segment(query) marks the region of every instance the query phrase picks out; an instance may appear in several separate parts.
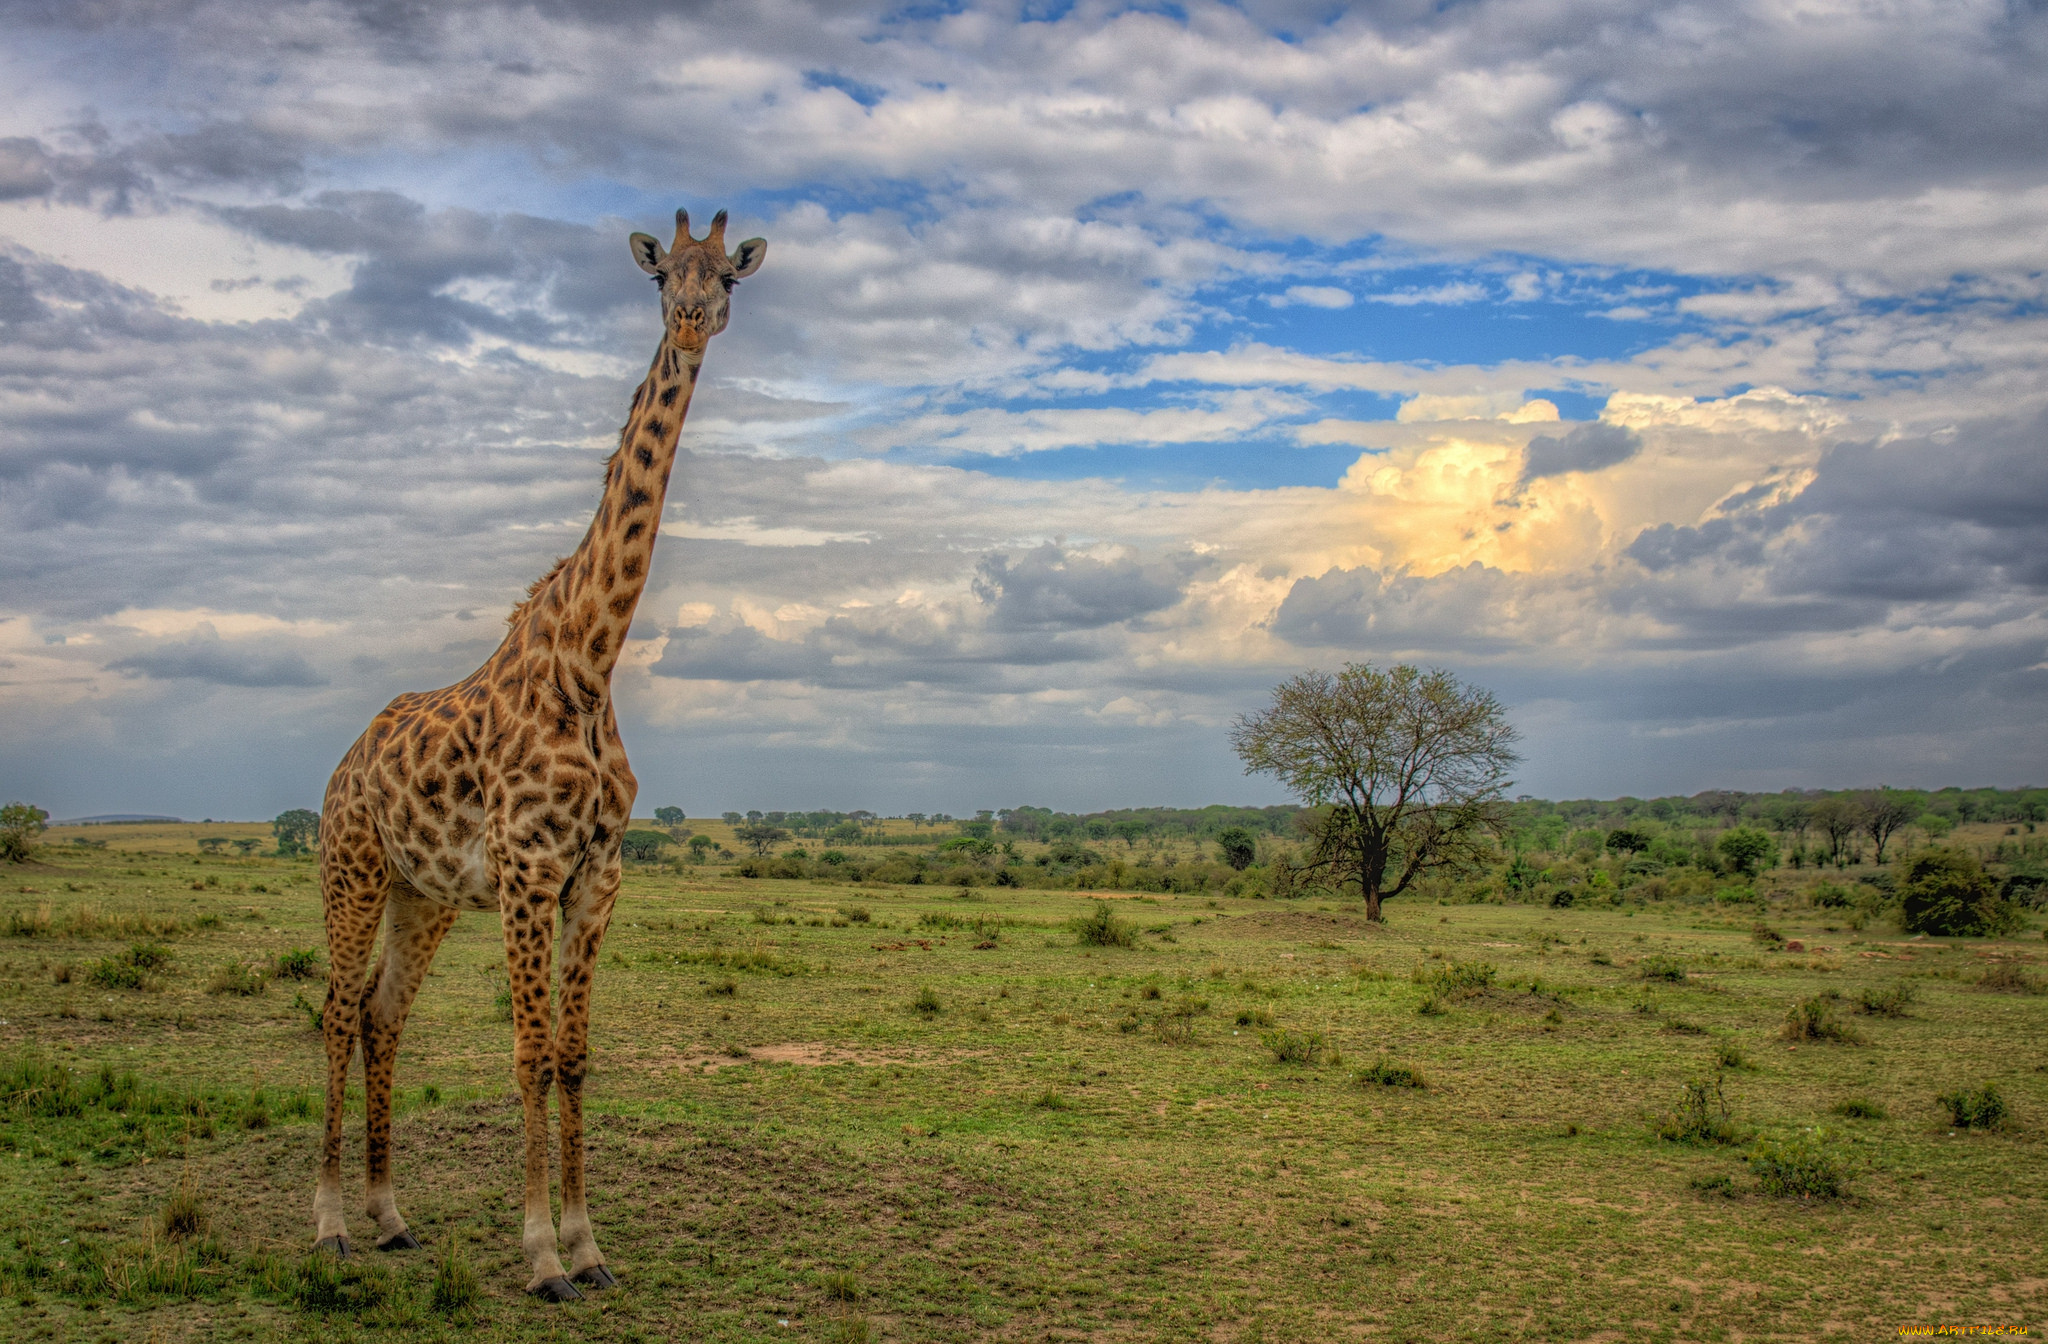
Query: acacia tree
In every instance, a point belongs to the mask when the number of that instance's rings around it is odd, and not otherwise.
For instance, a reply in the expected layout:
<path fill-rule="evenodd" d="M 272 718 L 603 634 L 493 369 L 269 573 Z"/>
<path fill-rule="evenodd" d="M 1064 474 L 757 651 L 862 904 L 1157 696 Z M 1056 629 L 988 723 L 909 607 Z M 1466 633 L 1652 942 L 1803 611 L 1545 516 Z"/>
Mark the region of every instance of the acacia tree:
<path fill-rule="evenodd" d="M 288 856 L 311 852 L 318 844 L 319 814 L 308 809 L 291 809 L 277 816 L 272 823 L 278 854 Z"/>
<path fill-rule="evenodd" d="M 36 805 L 20 802 L 12 802 L 0 808 L 0 859 L 17 863 L 26 863 L 35 851 L 37 839 L 46 828 L 48 813 Z"/>
<path fill-rule="evenodd" d="M 1828 838 L 1830 860 L 1840 866 L 1847 842 L 1862 828 L 1862 809 L 1855 800 L 1836 797 L 1824 797 L 1813 804 L 1810 812 L 1812 824 Z"/>
<path fill-rule="evenodd" d="M 1864 791 L 1855 796 L 1861 811 L 1861 828 L 1873 841 L 1876 863 L 1884 864 L 1887 845 L 1894 833 L 1918 816 L 1923 800 L 1917 795 L 1882 787 L 1875 791 Z"/>
<path fill-rule="evenodd" d="M 1319 814 L 1311 823 L 1312 850 L 1303 866 L 1341 891 L 1354 888 L 1365 903 L 1368 920 L 1381 921 L 1381 902 L 1404 891 L 1426 870 L 1472 863 L 1485 850 L 1487 833 L 1502 829 L 1508 772 L 1520 758 L 1511 748 L 1518 736 L 1491 692 L 1461 684 L 1447 671 L 1399 665 L 1386 669 L 1348 662 L 1337 674 L 1309 670 L 1275 688 L 1269 709 L 1237 719 L 1230 738 L 1248 773 L 1270 773 Z"/>

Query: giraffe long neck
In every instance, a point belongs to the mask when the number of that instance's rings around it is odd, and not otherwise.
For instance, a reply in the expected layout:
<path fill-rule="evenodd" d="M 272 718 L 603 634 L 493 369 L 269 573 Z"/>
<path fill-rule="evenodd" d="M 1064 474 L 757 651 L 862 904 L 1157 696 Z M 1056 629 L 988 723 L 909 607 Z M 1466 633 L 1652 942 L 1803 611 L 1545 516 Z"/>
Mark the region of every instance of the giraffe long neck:
<path fill-rule="evenodd" d="M 586 711 L 594 710 L 602 699 L 645 586 L 681 428 L 692 397 L 704 350 L 684 351 L 665 335 L 645 379 L 638 389 L 617 450 L 609 461 L 602 499 L 584 539 L 532 604 L 537 620 L 551 624 L 555 654 L 569 682 L 567 689 Z"/>

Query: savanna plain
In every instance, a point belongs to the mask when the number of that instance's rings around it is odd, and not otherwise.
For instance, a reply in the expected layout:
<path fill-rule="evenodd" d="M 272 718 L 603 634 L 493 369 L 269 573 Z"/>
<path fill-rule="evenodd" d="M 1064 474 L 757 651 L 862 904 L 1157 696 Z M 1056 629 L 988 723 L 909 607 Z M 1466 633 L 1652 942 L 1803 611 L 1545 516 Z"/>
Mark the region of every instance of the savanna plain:
<path fill-rule="evenodd" d="M 199 839 L 269 831 L 218 826 L 95 826 L 0 874 L 0 1331 L 6 1340 L 395 1339 L 756 1340 L 1878 1339 L 1945 1327 L 2048 1328 L 2047 1000 L 2039 920 L 2000 939 L 1917 937 L 1801 899 L 1797 881 L 1763 902 L 1549 907 L 1402 896 L 1374 927 L 1354 901 L 763 879 L 673 865 L 630 868 L 597 981 L 587 1102 L 593 1217 L 620 1287 L 562 1307 L 523 1296 L 520 1123 L 496 919 L 463 915 L 415 1006 L 399 1060 L 395 1158 L 401 1206 L 426 1249 L 336 1262 L 308 1254 L 320 1097 L 321 907 L 309 860 L 197 850 Z M 353 1228 L 362 1239 L 359 1101 L 348 1134 Z"/>

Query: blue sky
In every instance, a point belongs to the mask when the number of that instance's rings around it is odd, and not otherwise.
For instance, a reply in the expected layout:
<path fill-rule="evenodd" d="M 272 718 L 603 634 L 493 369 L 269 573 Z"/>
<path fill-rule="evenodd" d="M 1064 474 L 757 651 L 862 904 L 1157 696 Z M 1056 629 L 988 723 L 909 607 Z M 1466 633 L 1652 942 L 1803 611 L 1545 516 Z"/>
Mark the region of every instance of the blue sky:
<path fill-rule="evenodd" d="M 509 603 L 584 527 L 602 459 L 656 338 L 655 304 L 623 241 L 684 207 L 771 243 L 706 366 L 649 586 L 614 690 L 648 805 L 948 810 L 1273 800 L 1228 754 L 1225 729 L 1285 675 L 1353 660 L 1438 663 L 1500 693 L 1527 737 L 1521 789 L 1556 796 L 1822 785 L 2038 782 L 2048 673 L 2041 155 L 2048 19 L 2007 5 L 1697 7 L 1620 0 L 1464 4 L 880 7 L 735 0 L 700 6 L 457 3 L 429 8 L 203 2 L 9 14 L 0 49 L 0 529 L 0 789 L 69 815 L 123 810 L 257 816 L 308 803 L 368 715 L 393 693 L 455 681 L 489 652 Z"/>

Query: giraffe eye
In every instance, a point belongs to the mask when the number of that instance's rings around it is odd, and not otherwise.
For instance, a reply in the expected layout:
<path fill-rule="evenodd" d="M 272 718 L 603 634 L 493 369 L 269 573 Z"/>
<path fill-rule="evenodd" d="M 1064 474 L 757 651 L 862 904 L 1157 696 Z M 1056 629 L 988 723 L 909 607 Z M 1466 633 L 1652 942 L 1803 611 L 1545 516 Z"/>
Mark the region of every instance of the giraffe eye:
<path fill-rule="evenodd" d="M 738 283 L 737 277 L 728 275 L 720 278 L 726 293 L 732 292 Z"/>

